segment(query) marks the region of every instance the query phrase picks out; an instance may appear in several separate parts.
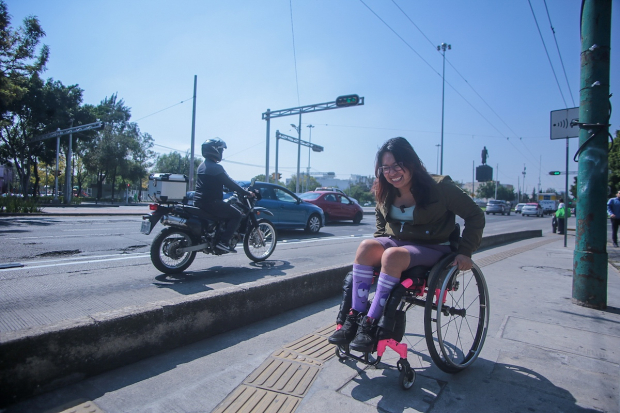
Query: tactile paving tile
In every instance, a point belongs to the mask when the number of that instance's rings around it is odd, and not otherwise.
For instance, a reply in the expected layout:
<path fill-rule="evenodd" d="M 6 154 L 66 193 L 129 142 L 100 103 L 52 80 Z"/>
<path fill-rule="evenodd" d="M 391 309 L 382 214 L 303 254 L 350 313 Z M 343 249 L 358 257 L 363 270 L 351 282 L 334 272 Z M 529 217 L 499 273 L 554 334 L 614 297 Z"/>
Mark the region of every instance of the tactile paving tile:
<path fill-rule="evenodd" d="M 336 323 L 334 320 L 334 323 L 332 323 L 321 328 L 313 333 L 315 334 L 327 337 L 331 336 L 336 330 Z"/>
<path fill-rule="evenodd" d="M 316 365 L 320 367 L 324 364 L 320 361 L 300 354 L 293 351 L 283 349 L 279 349 L 274 352 L 272 356 L 291 360 Z"/>
<path fill-rule="evenodd" d="M 219 405 L 214 409 L 212 413 L 287 413 L 291 413 L 295 411 L 301 400 L 300 398 L 245 385 L 240 385 Z"/>
<path fill-rule="evenodd" d="M 528 251 L 532 250 L 541 246 L 557 241 L 554 237 L 553 239 L 548 239 L 543 241 L 513 249 L 499 253 L 488 256 L 479 260 L 475 260 L 475 263 L 480 267 L 490 265 L 505 259 L 522 253 Z"/>
<path fill-rule="evenodd" d="M 320 367 L 306 363 L 298 362 L 286 359 L 270 357 L 250 375 L 244 380 L 244 384 L 294 396 L 303 397 L 307 392 L 319 373 Z"/>
<path fill-rule="evenodd" d="M 310 334 L 299 339 L 283 347 L 285 350 L 289 350 L 308 357 L 324 362 L 335 356 L 333 345 L 328 343 L 326 337 L 314 334 Z"/>

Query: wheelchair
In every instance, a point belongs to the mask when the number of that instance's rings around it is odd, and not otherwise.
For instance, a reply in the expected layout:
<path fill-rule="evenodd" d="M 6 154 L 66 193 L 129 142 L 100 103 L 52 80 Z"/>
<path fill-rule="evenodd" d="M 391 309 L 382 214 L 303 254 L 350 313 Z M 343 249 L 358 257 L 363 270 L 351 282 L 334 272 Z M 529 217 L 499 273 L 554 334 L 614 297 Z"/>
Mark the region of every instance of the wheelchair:
<path fill-rule="evenodd" d="M 487 334 L 489 319 L 489 295 L 485 279 L 481 270 L 475 263 L 470 271 L 461 271 L 450 265 L 457 253 L 449 253 L 443 257 L 432 267 L 415 266 L 402 273 L 400 284 L 392 290 L 384 308 L 384 313 L 378 324 L 379 328 L 378 340 L 371 353 L 352 354 L 348 345 L 336 345 L 336 356 L 342 360 L 350 358 L 371 366 L 377 366 L 387 347 L 393 350 L 400 356 L 396 366 L 400 372 L 399 383 L 403 389 L 408 390 L 414 385 L 415 373 L 407 359 L 408 345 L 402 342 L 406 324 L 405 312 L 414 306 L 424 307 L 424 334 L 429 353 L 434 363 L 443 371 L 449 373 L 458 373 L 473 363 L 481 352 Z M 347 282 L 352 283 L 351 271 L 345 278 L 343 289 L 345 297 L 340 311 L 351 303 L 347 299 Z M 375 280 L 380 272 L 375 269 Z M 376 358 L 370 358 L 375 351 Z"/>

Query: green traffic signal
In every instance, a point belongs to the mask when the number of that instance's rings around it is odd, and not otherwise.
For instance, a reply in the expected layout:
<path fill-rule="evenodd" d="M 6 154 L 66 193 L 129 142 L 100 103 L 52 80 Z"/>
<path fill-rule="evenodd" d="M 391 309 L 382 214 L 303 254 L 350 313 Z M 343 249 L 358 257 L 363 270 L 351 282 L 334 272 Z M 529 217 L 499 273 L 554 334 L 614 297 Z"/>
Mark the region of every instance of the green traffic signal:
<path fill-rule="evenodd" d="M 550 171 L 549 174 L 552 175 L 561 175 L 561 172 L 559 171 Z"/>
<path fill-rule="evenodd" d="M 340 107 L 353 106 L 358 104 L 360 100 L 359 96 L 355 94 L 351 95 L 346 95 L 337 97 L 336 102 L 336 106 Z"/>

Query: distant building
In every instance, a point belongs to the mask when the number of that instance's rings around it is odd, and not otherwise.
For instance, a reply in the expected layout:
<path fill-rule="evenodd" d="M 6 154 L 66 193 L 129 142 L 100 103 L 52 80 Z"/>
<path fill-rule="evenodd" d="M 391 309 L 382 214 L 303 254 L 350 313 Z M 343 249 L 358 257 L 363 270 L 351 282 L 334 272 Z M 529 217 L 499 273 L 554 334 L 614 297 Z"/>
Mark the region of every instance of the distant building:
<path fill-rule="evenodd" d="M 0 193 L 5 193 L 9 192 L 9 186 L 13 179 L 13 170 L 11 166 L 5 165 L 0 165 Z"/>

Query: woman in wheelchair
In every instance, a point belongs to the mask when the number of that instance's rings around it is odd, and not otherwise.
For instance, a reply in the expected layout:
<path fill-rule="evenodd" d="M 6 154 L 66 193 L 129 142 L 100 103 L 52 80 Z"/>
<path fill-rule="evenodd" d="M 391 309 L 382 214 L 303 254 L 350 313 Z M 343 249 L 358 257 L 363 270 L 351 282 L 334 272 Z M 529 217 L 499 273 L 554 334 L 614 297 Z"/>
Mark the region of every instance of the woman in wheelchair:
<path fill-rule="evenodd" d="M 338 330 L 329 337 L 329 342 L 340 346 L 349 345 L 351 349 L 365 353 L 372 352 L 379 338 L 384 338 L 378 324 L 391 290 L 401 281 L 401 273 L 415 266 L 431 267 L 445 255 L 451 252 L 457 253 L 451 265 L 465 271 L 472 268 L 471 254 L 479 247 L 485 223 L 484 213 L 465 192 L 454 183 L 449 176 L 430 175 L 409 142 L 405 138 L 397 137 L 386 141 L 376 154 L 375 167 L 376 227 L 375 238 L 362 241 L 357 250 L 353 265 L 352 282 L 345 281 L 343 302 L 337 318 Z M 375 267 L 380 269 L 375 295 L 368 309 L 368 295 Z M 455 215 L 463 217 L 465 224 L 461 240 L 455 231 Z M 453 252 L 450 246 L 458 244 Z"/>

